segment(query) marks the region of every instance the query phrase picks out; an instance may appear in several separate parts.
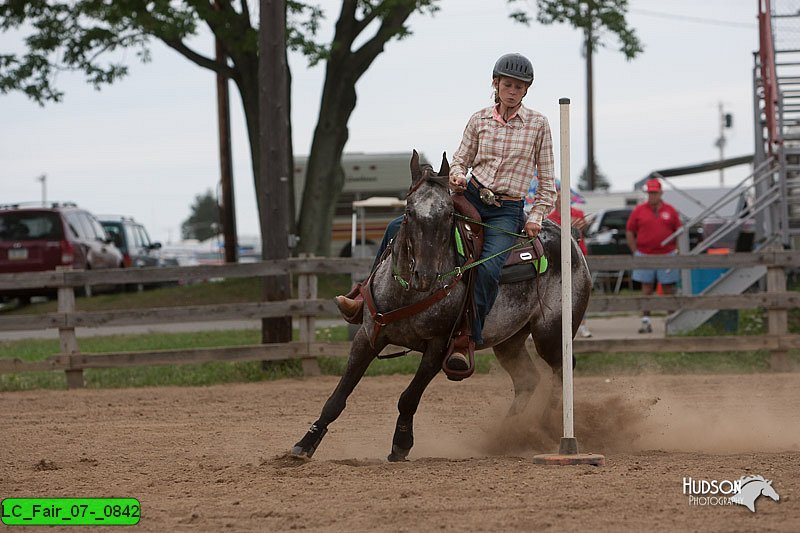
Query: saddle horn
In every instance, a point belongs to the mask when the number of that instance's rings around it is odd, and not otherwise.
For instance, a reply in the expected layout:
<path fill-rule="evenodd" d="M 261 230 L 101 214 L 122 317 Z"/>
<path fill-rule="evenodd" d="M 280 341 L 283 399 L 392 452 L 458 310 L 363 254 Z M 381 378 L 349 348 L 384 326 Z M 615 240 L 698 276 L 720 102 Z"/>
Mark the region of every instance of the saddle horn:
<path fill-rule="evenodd" d="M 443 152 L 442 161 L 442 163 L 439 172 L 438 171 L 438 176 L 449 176 L 450 168 L 446 155 L 446 152 Z"/>

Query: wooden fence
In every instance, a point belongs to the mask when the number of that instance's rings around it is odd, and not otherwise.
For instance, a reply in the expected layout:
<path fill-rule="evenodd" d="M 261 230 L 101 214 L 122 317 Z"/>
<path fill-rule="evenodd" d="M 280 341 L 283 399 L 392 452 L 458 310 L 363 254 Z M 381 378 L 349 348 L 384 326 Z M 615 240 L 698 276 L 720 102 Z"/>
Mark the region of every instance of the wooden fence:
<path fill-rule="evenodd" d="M 301 359 L 305 375 L 319 374 L 316 358 L 322 356 L 345 356 L 349 350 L 349 342 L 315 342 L 315 317 L 339 315 L 333 301 L 317 299 L 317 274 L 362 272 L 371 265 L 371 259 L 325 258 L 294 258 L 248 264 L 83 271 L 66 269 L 46 272 L 0 275 L 0 290 L 45 287 L 58 291 L 58 312 L 31 316 L 0 316 L 0 331 L 29 330 L 55 328 L 59 329 L 60 353 L 42 361 L 30 362 L 11 357 L 0 358 L 0 373 L 52 370 L 64 370 L 69 388 L 83 387 L 83 369 L 230 361 Z M 682 337 L 630 339 L 576 339 L 573 344 L 574 353 L 679 351 L 686 352 L 704 352 L 770 350 L 775 369 L 785 369 L 787 350 L 800 348 L 800 335 L 788 334 L 787 309 L 800 307 L 800 293 L 786 291 L 786 270 L 800 268 L 800 252 L 771 251 L 742 254 L 667 257 L 591 256 L 587 260 L 592 271 L 617 271 L 638 268 L 731 268 L 762 265 L 767 267 L 766 291 L 739 295 L 709 296 L 624 296 L 592 295 L 589 312 L 671 311 L 681 309 L 768 309 L 769 330 L 766 335 L 741 337 Z M 300 319 L 300 340 L 296 342 L 217 348 L 89 354 L 80 353 L 75 327 L 89 327 L 271 318 L 290 315 Z M 74 291 L 76 287 L 112 284 L 141 284 L 175 281 L 187 282 L 220 278 L 262 277 L 286 274 L 297 277 L 297 298 L 281 301 L 90 312 L 76 310 Z"/>

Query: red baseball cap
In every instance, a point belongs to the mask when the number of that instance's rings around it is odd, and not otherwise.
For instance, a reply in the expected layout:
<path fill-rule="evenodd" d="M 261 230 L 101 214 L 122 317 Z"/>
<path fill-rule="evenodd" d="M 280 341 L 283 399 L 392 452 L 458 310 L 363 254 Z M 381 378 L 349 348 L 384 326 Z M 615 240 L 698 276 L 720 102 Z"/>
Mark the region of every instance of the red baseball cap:
<path fill-rule="evenodd" d="M 657 178 L 651 178 L 646 182 L 646 186 L 645 188 L 646 192 L 662 192 L 662 186 L 660 182 Z"/>

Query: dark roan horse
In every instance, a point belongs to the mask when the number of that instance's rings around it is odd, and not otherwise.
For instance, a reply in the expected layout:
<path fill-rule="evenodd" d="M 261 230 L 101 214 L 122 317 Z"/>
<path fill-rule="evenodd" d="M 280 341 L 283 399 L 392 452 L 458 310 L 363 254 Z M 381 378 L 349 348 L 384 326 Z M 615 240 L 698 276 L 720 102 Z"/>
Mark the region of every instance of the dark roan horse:
<path fill-rule="evenodd" d="M 320 417 L 291 451 L 292 455 L 306 457 L 313 455 L 331 423 L 337 419 L 344 409 L 348 398 L 372 361 L 388 344 L 403 346 L 423 354 L 414 378 L 399 398 L 397 419 L 389 461 L 405 461 L 413 445 L 413 418 L 425 389 L 441 369 L 455 321 L 458 320 L 466 292 L 464 282 L 454 284 L 448 295 L 417 315 L 385 325 L 372 343 L 374 319 L 365 308 L 363 324 L 353 339 L 346 369 L 337 386 L 323 407 Z M 405 221 L 392 243 L 390 252 L 374 271 L 371 288 L 377 310 L 384 313 L 407 306 L 424 299 L 454 279 L 446 277 L 458 265 L 454 242 L 454 209 L 447 183 L 450 169 L 445 155 L 437 176 L 430 165 L 420 165 L 416 150 L 411 161 L 412 182 L 405 212 Z M 556 224 L 546 220 L 539 235 L 550 266 L 537 278 L 501 285 L 496 301 L 485 321 L 482 348 L 492 347 L 497 360 L 512 378 L 515 395 L 509 411 L 509 417 L 524 412 L 541 379 L 525 344 L 531 335 L 539 356 L 547 362 L 559 381 L 562 367 L 560 229 Z M 574 336 L 586 310 L 591 288 L 590 274 L 585 260 L 576 243 L 572 239 L 572 320 Z M 408 280 L 408 287 L 401 286 L 394 276 Z"/>

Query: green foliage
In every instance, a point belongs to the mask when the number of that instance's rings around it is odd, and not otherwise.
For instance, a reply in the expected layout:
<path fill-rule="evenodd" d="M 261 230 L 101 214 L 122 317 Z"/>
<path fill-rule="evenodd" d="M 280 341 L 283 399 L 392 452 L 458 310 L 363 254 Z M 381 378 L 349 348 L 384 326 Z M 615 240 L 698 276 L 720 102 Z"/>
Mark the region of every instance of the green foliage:
<path fill-rule="evenodd" d="M 215 10 L 212 2 L 157 0 L 142 2 L 138 0 L 79 0 L 75 1 L 9 0 L 0 4 L 0 32 L 15 31 L 25 35 L 26 51 L 18 54 L 0 54 L 0 92 L 20 91 L 41 105 L 48 101 L 59 101 L 64 97 L 55 84 L 58 73 L 65 71 L 81 72 L 95 88 L 112 83 L 127 74 L 128 68 L 117 58 L 123 55 L 114 53 L 131 48 L 142 62 L 150 59 L 149 41 L 153 38 L 158 39 L 200 66 L 218 71 L 233 78 L 239 77 L 240 59 L 256 56 L 258 47 L 257 28 L 252 25 L 249 2 L 219 2 L 220 8 Z M 317 58 L 324 55 L 325 47 L 313 41 L 323 12 L 318 7 L 298 1 L 288 1 L 287 45 Z M 185 40 L 197 34 L 201 26 L 207 27 L 222 42 L 224 50 L 232 59 L 232 67 L 227 68 L 189 48 Z"/>
<path fill-rule="evenodd" d="M 194 202 L 190 208 L 191 212 L 190 216 L 182 223 L 181 230 L 183 239 L 195 239 L 203 241 L 216 235 L 222 232 L 222 227 L 220 223 L 220 208 L 210 188 L 203 194 L 196 196 Z"/>
<path fill-rule="evenodd" d="M 541 23 L 547 25 L 555 23 L 567 23 L 591 36 L 592 50 L 596 50 L 599 46 L 605 46 L 602 40 L 602 33 L 609 32 L 617 37 L 620 46 L 619 50 L 629 59 L 633 58 L 639 53 L 643 51 L 643 46 L 636 35 L 635 30 L 629 27 L 626 18 L 628 7 L 628 0 L 537 0 L 537 20 Z M 509 15 L 515 20 L 525 24 L 530 24 L 530 17 L 524 9 L 518 9 Z M 517 4 L 523 0 L 507 0 L 509 4 Z"/>

